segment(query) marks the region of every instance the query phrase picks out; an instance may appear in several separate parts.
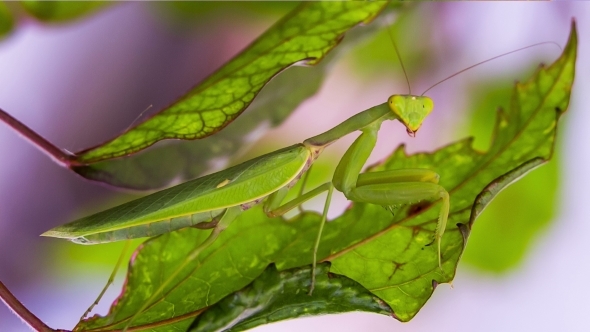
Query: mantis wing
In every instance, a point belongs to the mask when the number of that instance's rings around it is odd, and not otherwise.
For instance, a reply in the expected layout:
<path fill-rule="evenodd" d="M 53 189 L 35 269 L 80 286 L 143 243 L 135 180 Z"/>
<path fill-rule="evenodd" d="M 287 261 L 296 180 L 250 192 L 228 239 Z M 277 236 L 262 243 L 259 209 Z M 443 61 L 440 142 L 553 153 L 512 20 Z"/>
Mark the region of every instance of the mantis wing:
<path fill-rule="evenodd" d="M 209 220 L 219 214 L 226 208 L 260 200 L 296 179 L 310 161 L 310 150 L 301 144 L 297 144 L 259 157 L 235 166 L 152 194 L 54 228 L 42 234 L 42 236 L 65 238 L 80 243 L 108 242 L 129 238 L 152 236 L 190 226 L 203 221 Z M 102 234 L 102 236 L 89 236 Z"/>

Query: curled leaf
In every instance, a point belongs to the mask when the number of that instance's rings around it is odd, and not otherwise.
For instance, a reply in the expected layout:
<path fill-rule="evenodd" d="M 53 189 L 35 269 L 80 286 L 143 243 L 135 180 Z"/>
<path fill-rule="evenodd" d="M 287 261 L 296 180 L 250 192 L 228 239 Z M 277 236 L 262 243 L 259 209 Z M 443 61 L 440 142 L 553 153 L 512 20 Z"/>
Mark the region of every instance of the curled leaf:
<path fill-rule="evenodd" d="M 365 289 L 352 280 L 342 276 L 334 275 L 329 273 L 329 262 L 317 265 L 314 293 L 314 298 L 308 294 L 311 282 L 311 274 L 312 270 L 310 266 L 291 269 L 279 272 L 274 265 L 270 265 L 265 271 L 248 286 L 230 295 L 207 309 L 195 319 L 189 330 L 194 332 L 215 331 L 242 331 L 258 326 L 291 318 L 322 314 L 355 311 L 364 311 L 390 315 L 391 309 Z"/>

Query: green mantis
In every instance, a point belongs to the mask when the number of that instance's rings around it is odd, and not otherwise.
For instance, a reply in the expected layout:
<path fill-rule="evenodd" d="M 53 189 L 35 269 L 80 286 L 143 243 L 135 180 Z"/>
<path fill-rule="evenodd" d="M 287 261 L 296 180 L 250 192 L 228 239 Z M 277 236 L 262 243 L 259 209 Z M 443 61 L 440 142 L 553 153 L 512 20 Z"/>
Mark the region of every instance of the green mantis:
<path fill-rule="evenodd" d="M 190 226 L 213 229 L 208 238 L 193 250 L 136 314 L 140 313 L 164 290 L 168 283 L 219 236 L 241 212 L 264 201 L 263 209 L 270 218 L 280 216 L 323 192 L 328 192 L 320 226 L 313 251 L 313 270 L 317 261 L 316 257 L 332 194 L 334 188 L 342 192 L 349 200 L 386 206 L 413 203 L 428 199 L 443 199 L 434 236 L 438 250 L 438 263 L 442 266 L 440 243 L 445 229 L 449 207 L 449 195 L 443 187 L 437 184 L 439 175 L 427 169 L 410 169 L 365 173 L 361 171 L 376 143 L 378 130 L 384 120 L 397 120 L 403 123 L 410 134 L 415 133 L 433 108 L 433 101 L 427 97 L 404 95 L 392 95 L 387 102 L 356 114 L 335 127 L 321 134 L 310 138 L 301 143 L 267 154 L 219 172 L 193 180 L 55 228 L 42 235 L 65 238 L 77 243 L 90 244 L 140 237 L 153 236 Z M 288 191 L 309 168 L 325 147 L 342 137 L 356 131 L 361 131 L 360 135 L 342 157 L 334 173 L 332 180 L 288 202 L 282 203 Z M 309 294 L 313 292 L 315 273 L 313 273 Z M 127 322 L 130 327 L 134 317 Z"/>
<path fill-rule="evenodd" d="M 324 222 L 333 188 L 342 192 L 349 200 L 386 206 L 413 203 L 427 199 L 442 199 L 443 203 L 434 237 L 439 246 L 439 265 L 441 264 L 440 241 L 444 232 L 449 206 L 449 195 L 438 183 L 438 175 L 428 170 L 412 169 L 383 172 L 360 173 L 375 144 L 378 131 L 382 122 L 388 120 L 398 120 L 405 125 L 409 133 L 415 133 L 434 106 L 431 98 L 409 95 L 392 95 L 387 102 L 359 113 L 326 132 L 308 139 L 301 143 L 264 155 L 241 164 L 182 184 L 49 230 L 43 236 L 65 238 L 77 243 L 88 244 L 108 242 L 139 237 L 154 236 L 186 227 L 214 228 L 206 243 L 211 243 L 241 212 L 264 201 L 264 211 L 270 217 L 280 216 L 323 192 L 329 191 L 323 218 Z M 325 147 L 342 137 L 356 131 L 362 132 L 344 155 L 336 169 L 332 181 L 318 187 L 287 203 L 282 203 L 288 191 L 309 168 Z"/>

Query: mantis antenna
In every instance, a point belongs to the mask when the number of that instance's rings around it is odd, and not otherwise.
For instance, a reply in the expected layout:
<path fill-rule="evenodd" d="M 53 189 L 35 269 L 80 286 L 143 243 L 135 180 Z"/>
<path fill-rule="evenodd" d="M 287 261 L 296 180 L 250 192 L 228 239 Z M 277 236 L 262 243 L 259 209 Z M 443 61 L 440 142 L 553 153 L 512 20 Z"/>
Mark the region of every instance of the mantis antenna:
<path fill-rule="evenodd" d="M 389 28 L 387 28 L 388 34 L 390 38 L 395 51 L 398 59 L 400 63 L 408 86 L 409 92 L 408 94 L 411 95 L 411 87 L 407 73 L 404 66 L 403 62 L 396 44 L 392 34 Z"/>
<path fill-rule="evenodd" d="M 436 86 L 464 72 L 468 70 L 496 59 L 504 56 L 537 46 L 545 44 L 552 44 L 556 46 L 561 50 L 563 48 L 558 44 L 551 41 L 546 41 L 533 44 L 511 51 L 498 55 L 465 68 L 437 82 L 425 90 L 420 96 L 422 97 L 427 92 Z M 388 26 L 387 31 L 404 74 L 408 87 L 409 92 L 408 95 L 412 95 L 411 90 L 411 85 L 404 65 L 399 51 L 389 27 Z"/>
<path fill-rule="evenodd" d="M 420 96 L 423 96 L 427 92 L 439 84 L 448 80 L 470 69 L 498 58 L 517 52 L 533 47 L 545 44 L 552 44 L 557 46 L 560 50 L 562 49 L 560 45 L 554 42 L 547 41 L 543 42 L 537 43 L 530 45 L 508 52 L 498 55 L 483 61 L 477 63 L 461 70 L 449 76 L 434 84 L 424 91 Z M 397 53 L 397 46 L 396 51 Z M 395 48 L 395 42 L 394 45 Z M 401 57 L 400 60 L 401 63 Z M 398 56 L 399 58 L 399 53 Z M 403 63 L 402 66 L 403 68 Z M 404 72 L 405 74 L 405 69 Z M 407 80 L 407 75 L 406 78 Z"/>

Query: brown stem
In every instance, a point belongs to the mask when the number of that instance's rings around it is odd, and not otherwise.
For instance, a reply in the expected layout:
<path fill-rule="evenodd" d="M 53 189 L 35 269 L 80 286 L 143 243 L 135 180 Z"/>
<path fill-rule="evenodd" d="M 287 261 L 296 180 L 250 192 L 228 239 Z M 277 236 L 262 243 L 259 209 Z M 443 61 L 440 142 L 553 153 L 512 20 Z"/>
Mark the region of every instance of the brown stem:
<path fill-rule="evenodd" d="M 76 160 L 76 156 L 68 154 L 51 143 L 31 129 L 0 108 L 0 121 L 5 123 L 25 138 L 30 141 L 42 151 L 48 155 L 58 163 L 66 167 L 77 166 L 82 165 Z"/>
<path fill-rule="evenodd" d="M 15 315 L 19 317 L 35 331 L 44 332 L 57 332 L 46 325 L 37 317 L 31 312 L 9 291 L 4 284 L 0 280 L 0 299 L 12 310 Z"/>

